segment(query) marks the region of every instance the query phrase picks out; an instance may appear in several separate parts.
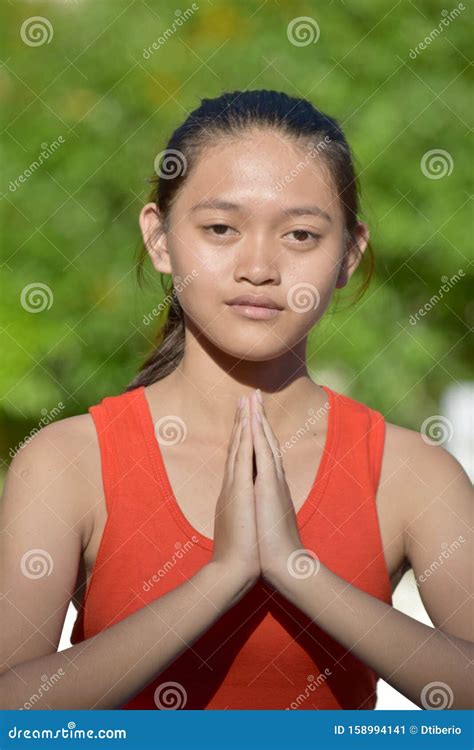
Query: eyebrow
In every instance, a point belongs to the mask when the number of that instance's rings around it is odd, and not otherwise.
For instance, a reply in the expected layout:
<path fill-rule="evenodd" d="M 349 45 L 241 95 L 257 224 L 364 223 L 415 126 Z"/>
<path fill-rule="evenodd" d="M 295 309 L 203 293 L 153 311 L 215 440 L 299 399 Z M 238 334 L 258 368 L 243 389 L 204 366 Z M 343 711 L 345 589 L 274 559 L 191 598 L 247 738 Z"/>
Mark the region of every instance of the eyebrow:
<path fill-rule="evenodd" d="M 235 203 L 219 199 L 210 199 L 201 201 L 193 206 L 189 213 L 204 209 L 217 209 L 231 211 L 241 211 L 244 207 Z M 332 219 L 330 215 L 319 207 L 315 205 L 307 205 L 305 206 L 294 207 L 282 209 L 281 213 L 288 216 L 314 215 L 322 218 L 332 224 Z"/>

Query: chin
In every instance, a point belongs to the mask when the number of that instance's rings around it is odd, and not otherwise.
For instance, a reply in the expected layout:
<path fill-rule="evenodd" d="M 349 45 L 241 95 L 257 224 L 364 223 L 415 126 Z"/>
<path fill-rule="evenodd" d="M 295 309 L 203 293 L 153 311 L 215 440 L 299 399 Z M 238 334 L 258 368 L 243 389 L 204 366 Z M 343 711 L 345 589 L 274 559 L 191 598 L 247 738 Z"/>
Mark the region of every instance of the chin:
<path fill-rule="evenodd" d="M 226 332 L 213 338 L 213 344 L 228 355 L 236 359 L 255 362 L 270 361 L 278 358 L 287 353 L 291 344 L 285 341 L 283 336 L 273 336 L 270 330 L 266 336 L 260 332 L 254 336 L 248 335 L 244 335 L 240 332 L 233 332 L 230 328 Z"/>

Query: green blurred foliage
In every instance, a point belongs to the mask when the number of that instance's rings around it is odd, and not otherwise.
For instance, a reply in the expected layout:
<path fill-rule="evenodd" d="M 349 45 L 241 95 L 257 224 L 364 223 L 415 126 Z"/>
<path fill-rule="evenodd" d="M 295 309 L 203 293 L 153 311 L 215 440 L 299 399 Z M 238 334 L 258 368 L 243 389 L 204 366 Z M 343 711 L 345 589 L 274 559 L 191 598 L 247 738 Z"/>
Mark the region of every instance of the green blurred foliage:
<path fill-rule="evenodd" d="M 418 7 L 412 2 L 252 2 L 248 0 L 198 3 L 199 9 L 148 59 L 142 53 L 170 27 L 179 13 L 171 2 L 82 1 L 2 3 L 1 20 L 4 65 L 0 69 L 0 93 L 3 127 L 1 306 L 2 310 L 1 437 L 4 454 L 49 410 L 62 400 L 65 416 L 82 412 L 105 396 L 121 392 L 153 345 L 156 327 L 143 325 L 142 317 L 160 302 L 160 289 L 149 265 L 146 274 L 152 283 L 146 291 L 138 290 L 133 269 L 140 238 L 137 215 L 148 196 L 154 156 L 165 148 L 169 135 L 202 99 L 235 89 L 267 88 L 305 97 L 340 121 L 356 156 L 362 190 L 362 218 L 370 224 L 377 271 L 367 292 L 358 303 L 348 306 L 363 276 L 360 268 L 310 337 L 309 363 L 315 379 L 381 410 L 388 420 L 418 429 L 424 417 L 437 412 L 440 394 L 449 383 L 469 378 L 467 333 L 474 306 L 468 295 L 472 223 L 468 207 L 470 164 L 467 139 L 472 113 L 468 53 L 472 11 L 465 9 L 419 55 L 409 55 L 455 6 L 428 0 Z M 317 21 L 321 35 L 316 43 L 297 47 L 288 41 L 287 26 L 296 16 L 309 16 Z M 455 167 L 442 179 L 428 179 L 419 167 L 424 154 L 433 148 L 447 150 Z M 21 306 L 21 292 L 30 284 L 41 282 L 53 290 L 53 304 L 41 312 L 29 312 Z M 49 42 L 36 46 L 24 42 L 21 27 L 32 15 L 47 18 L 54 32 Z M 409 320 L 459 268 L 466 274 L 415 326 Z M 42 146 L 63 138 L 65 142 L 14 191 L 10 186 L 40 154 Z"/>

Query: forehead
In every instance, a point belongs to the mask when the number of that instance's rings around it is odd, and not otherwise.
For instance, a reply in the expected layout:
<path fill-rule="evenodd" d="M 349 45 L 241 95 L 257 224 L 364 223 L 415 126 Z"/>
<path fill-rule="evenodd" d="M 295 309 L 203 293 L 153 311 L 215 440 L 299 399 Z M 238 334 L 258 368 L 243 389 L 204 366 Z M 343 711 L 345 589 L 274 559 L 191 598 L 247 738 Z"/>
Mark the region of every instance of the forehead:
<path fill-rule="evenodd" d="M 267 130 L 250 132 L 233 138 L 223 138 L 202 150 L 189 174 L 178 199 L 182 209 L 186 210 L 206 198 L 221 198 L 253 208 L 258 207 L 259 213 L 275 211 L 290 206 L 316 203 L 336 220 L 340 215 L 339 200 L 328 168 L 321 155 L 323 142 L 309 138 L 310 144 L 298 144 L 283 134 Z"/>

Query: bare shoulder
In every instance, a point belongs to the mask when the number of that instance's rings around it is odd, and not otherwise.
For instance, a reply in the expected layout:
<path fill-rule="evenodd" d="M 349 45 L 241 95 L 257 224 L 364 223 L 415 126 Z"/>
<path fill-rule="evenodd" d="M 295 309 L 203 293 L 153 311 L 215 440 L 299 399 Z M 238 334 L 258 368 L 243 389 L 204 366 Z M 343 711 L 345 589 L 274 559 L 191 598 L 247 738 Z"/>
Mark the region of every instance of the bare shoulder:
<path fill-rule="evenodd" d="M 16 497 L 24 488 L 37 491 L 42 487 L 42 492 L 37 494 L 68 524 L 73 523 L 85 544 L 92 532 L 94 500 L 101 489 L 101 474 L 100 451 L 95 427 L 92 417 L 89 413 L 85 413 L 55 421 L 45 426 L 23 444 L 16 453 L 7 472 L 4 490 L 4 504 L 10 496 Z"/>
<path fill-rule="evenodd" d="M 458 528 L 458 534 L 462 532 L 461 526 L 468 523 L 472 508 L 473 494 L 472 483 L 458 460 L 441 444 L 436 444 L 421 432 L 387 422 L 378 496 L 379 505 L 383 513 L 390 538 L 403 538 L 403 554 L 405 558 L 405 569 L 414 563 L 422 544 L 426 544 L 428 539 L 437 539 L 439 529 Z"/>
<path fill-rule="evenodd" d="M 100 457 L 92 416 L 84 414 L 50 423 L 23 443 L 15 455 L 7 472 L 0 505 L 0 580 L 5 596 L 0 597 L 0 617 L 3 629 L 0 645 L 0 674 L 17 664 L 57 650 L 68 606 L 74 594 L 83 551 L 93 530 L 96 499 L 100 494 Z"/>
<path fill-rule="evenodd" d="M 472 489 L 472 484 L 460 463 L 444 446 L 441 441 L 437 441 L 421 432 L 386 422 L 386 430 L 384 454 L 382 469 L 383 477 L 388 486 L 392 487 L 400 494 L 406 489 L 412 497 L 433 499 L 433 492 L 440 494 L 453 493 L 453 488 L 463 494 Z M 413 503 L 409 500 L 407 510 L 411 508 Z"/>
<path fill-rule="evenodd" d="M 417 431 L 386 423 L 386 438 L 380 482 L 381 502 L 389 520 L 398 535 L 397 539 L 403 538 L 404 556 L 407 566 L 412 568 L 417 586 L 424 605 L 434 625 L 446 632 L 468 640 L 473 640 L 472 622 L 474 614 L 471 570 L 472 552 L 471 531 L 474 503 L 474 493 L 471 480 L 458 460 L 440 443 L 434 443 L 431 437 Z"/>

